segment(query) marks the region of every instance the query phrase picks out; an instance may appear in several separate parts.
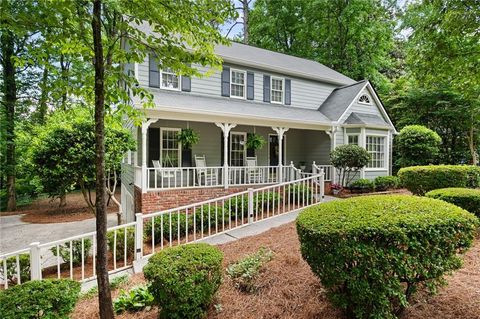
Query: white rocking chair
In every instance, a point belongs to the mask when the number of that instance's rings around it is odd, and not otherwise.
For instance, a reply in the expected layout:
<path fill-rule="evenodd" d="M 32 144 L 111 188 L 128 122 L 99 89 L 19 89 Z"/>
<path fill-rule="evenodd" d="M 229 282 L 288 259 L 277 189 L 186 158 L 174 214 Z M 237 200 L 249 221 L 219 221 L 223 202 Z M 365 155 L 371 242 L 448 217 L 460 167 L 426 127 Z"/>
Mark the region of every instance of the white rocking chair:
<path fill-rule="evenodd" d="M 257 166 L 257 158 L 255 157 L 246 157 L 246 163 L 247 169 L 246 167 L 247 178 L 247 182 L 248 184 L 255 183 L 261 183 L 264 181 L 263 176 L 263 170 Z"/>
<path fill-rule="evenodd" d="M 197 184 L 200 186 L 213 186 L 218 185 L 218 168 L 209 168 L 207 165 L 205 155 L 201 156 L 194 155 L 196 170 Z"/>

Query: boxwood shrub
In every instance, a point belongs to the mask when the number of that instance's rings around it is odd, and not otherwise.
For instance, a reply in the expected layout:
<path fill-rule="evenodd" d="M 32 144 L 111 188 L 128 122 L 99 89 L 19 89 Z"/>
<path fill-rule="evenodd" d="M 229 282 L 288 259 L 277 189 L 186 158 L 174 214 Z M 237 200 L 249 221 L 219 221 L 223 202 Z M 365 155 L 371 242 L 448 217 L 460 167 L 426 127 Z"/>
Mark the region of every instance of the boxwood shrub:
<path fill-rule="evenodd" d="M 23 283 L 30 280 L 31 276 L 30 275 L 30 256 L 27 252 L 27 254 L 19 254 L 20 278 L 20 282 Z M 18 278 L 16 256 L 8 257 L 6 261 L 7 267 L 7 280 L 10 285 L 16 284 L 19 282 Z M 0 260 L 0 265 L 2 265 L 0 268 L 0 273 L 4 279 L 5 277 L 3 264 L 3 260 Z"/>
<path fill-rule="evenodd" d="M 79 297 L 80 289 L 80 283 L 74 281 L 63 279 L 55 280 L 48 279 L 40 281 L 36 280 L 27 282 L 10 288 L 0 292 L 0 310 L 1 318 L 6 319 L 29 318 L 68 318 L 70 313 L 72 312 Z"/>
<path fill-rule="evenodd" d="M 474 214 L 480 218 L 480 189 L 453 188 L 445 188 L 431 191 L 425 194 L 428 197 L 438 199 L 451 203 L 464 209 Z"/>
<path fill-rule="evenodd" d="M 374 182 L 368 179 L 363 178 L 353 181 L 349 186 L 350 190 L 353 192 L 360 192 L 362 193 L 367 192 L 371 192 L 373 191 L 375 186 Z"/>
<path fill-rule="evenodd" d="M 458 254 L 463 252 L 472 244 L 479 221 L 473 214 L 451 204 L 430 198 L 402 195 L 392 196 L 378 195 L 353 198 L 340 201 L 335 201 L 309 208 L 300 214 L 296 223 L 301 246 L 301 253 L 313 271 L 320 279 L 331 301 L 346 312 L 347 316 L 357 318 L 394 318 L 408 305 L 408 301 L 418 286 L 425 284 L 433 291 L 443 280 L 443 275 L 462 266 Z"/>
<path fill-rule="evenodd" d="M 379 176 L 375 178 L 374 182 L 376 191 L 384 191 L 390 189 L 394 189 L 398 187 L 400 183 L 400 181 L 398 177 L 394 176 Z"/>
<path fill-rule="evenodd" d="M 473 188 L 480 187 L 480 167 L 465 165 L 433 165 L 431 166 L 415 166 L 403 168 L 397 173 L 399 177 L 402 185 L 412 192 L 413 194 L 422 195 L 431 190 L 450 187 Z"/>
<path fill-rule="evenodd" d="M 221 284 L 222 276 L 222 266 L 223 254 L 218 248 L 204 243 L 177 246 L 166 249 L 152 256 L 144 269 L 144 275 L 150 284 L 149 289 L 160 308 L 160 318 L 191 319 L 204 317 L 209 306 L 212 302 L 215 294 Z"/>

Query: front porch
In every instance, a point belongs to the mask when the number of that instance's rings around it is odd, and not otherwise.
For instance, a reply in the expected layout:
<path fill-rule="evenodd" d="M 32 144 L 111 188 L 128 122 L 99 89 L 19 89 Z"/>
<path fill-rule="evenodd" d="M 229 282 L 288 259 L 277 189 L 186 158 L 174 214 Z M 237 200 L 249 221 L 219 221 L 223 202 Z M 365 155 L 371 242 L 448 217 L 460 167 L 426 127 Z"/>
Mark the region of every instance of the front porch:
<path fill-rule="evenodd" d="M 274 184 L 301 178 L 324 169 L 326 181 L 331 181 L 334 175 L 333 168 L 329 164 L 331 141 L 327 130 L 291 128 L 276 126 L 271 127 L 254 125 L 236 124 L 229 122 L 219 122 L 215 123 L 169 119 L 154 119 L 144 122 L 137 132 L 138 150 L 133 159 L 135 170 L 135 185 L 144 193 L 154 191 L 195 188 L 224 188 Z M 199 135 L 199 141 L 188 150 L 183 149 L 177 137 L 178 133 L 187 128 L 191 129 Z M 252 134 L 263 137 L 265 143 L 262 148 L 254 149 L 248 147 L 247 140 Z"/>

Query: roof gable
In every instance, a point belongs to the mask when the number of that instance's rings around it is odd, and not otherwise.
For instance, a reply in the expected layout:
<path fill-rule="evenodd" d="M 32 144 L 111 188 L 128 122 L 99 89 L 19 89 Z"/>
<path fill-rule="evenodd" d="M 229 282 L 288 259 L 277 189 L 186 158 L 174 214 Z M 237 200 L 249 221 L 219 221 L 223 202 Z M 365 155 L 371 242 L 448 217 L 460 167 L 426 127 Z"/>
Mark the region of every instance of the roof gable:
<path fill-rule="evenodd" d="M 341 87 L 334 89 L 318 110 L 326 116 L 333 121 L 338 121 L 345 112 L 363 89 L 367 85 L 367 81 L 363 80 L 351 85 Z"/>

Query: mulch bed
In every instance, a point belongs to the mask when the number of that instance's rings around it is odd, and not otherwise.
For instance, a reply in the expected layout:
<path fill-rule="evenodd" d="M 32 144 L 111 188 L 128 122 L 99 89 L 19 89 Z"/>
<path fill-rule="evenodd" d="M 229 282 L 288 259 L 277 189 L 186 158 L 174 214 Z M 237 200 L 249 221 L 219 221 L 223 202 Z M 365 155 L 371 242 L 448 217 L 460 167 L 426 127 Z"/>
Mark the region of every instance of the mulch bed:
<path fill-rule="evenodd" d="M 78 221 L 94 218 L 94 216 L 86 204 L 81 193 L 79 192 L 75 192 L 67 195 L 66 201 L 67 205 L 64 207 L 59 207 L 59 200 L 52 201 L 50 198 L 43 198 L 35 200 L 31 204 L 19 207 L 17 211 L 9 212 L 2 212 L 0 216 L 23 215 L 21 219 L 23 222 L 43 224 L 48 223 L 60 223 Z M 108 213 L 114 213 L 118 212 L 118 208 L 111 200 L 107 210 Z M 118 192 L 115 196 L 119 202 L 120 200 L 120 193 Z M 96 196 L 93 192 L 91 196 Z"/>
<path fill-rule="evenodd" d="M 215 304 L 221 305 L 221 311 L 217 312 L 213 306 L 209 311 L 208 319 L 245 318 L 324 318 L 339 319 L 343 318 L 342 314 L 329 303 L 318 279 L 314 276 L 309 267 L 300 255 L 298 238 L 296 232 L 294 222 L 271 230 L 259 235 L 250 237 L 219 246 L 225 255 L 224 266 L 258 250 L 261 246 L 270 248 L 275 254 L 273 260 L 268 263 L 257 281 L 258 289 L 256 293 L 250 294 L 239 292 L 225 276 L 224 281 L 219 291 Z M 462 318 L 467 319 L 480 319 L 480 239 L 476 239 L 475 245 L 465 256 L 464 267 L 448 278 L 449 285 L 441 289 L 438 295 L 430 296 L 421 292 L 402 318 L 417 319 L 431 318 L 442 319 Z M 83 299 L 78 303 L 72 318 L 98 318 L 98 298 Z M 116 318 L 132 318 L 153 319 L 158 317 L 158 310 L 154 309 L 148 312 L 144 311 L 132 314 L 126 313 Z M 144 282 L 143 273 L 132 276 L 127 286 L 131 287 Z M 118 294 L 119 290 L 113 292 L 114 299 Z"/>

